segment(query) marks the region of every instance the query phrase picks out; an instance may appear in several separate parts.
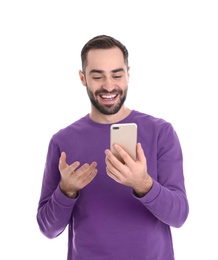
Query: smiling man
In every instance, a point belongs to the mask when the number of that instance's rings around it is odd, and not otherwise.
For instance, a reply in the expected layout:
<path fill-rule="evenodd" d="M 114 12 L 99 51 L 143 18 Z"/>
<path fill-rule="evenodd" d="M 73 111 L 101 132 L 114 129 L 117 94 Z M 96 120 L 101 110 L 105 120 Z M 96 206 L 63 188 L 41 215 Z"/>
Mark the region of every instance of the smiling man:
<path fill-rule="evenodd" d="M 103 123 L 107 123 L 109 118 L 104 115 L 112 115 L 111 120 L 119 121 L 125 117 L 130 113 L 130 110 L 126 109 L 123 105 L 125 101 L 128 87 L 129 69 L 127 62 L 127 59 L 124 64 L 124 57 L 122 52 L 118 47 L 114 47 L 109 49 L 91 49 L 87 54 L 87 63 L 85 69 L 83 65 L 83 71 L 80 71 L 80 78 L 84 86 L 86 86 L 88 95 L 93 106 L 91 115 L 93 120 L 98 122 L 100 117 Z"/>
<path fill-rule="evenodd" d="M 81 52 L 82 68 L 79 73 L 82 84 L 86 87 L 91 105 L 91 111 L 82 118 L 54 134 L 49 143 L 37 214 L 37 219 L 41 232 L 50 239 L 58 236 L 68 227 L 69 236 L 67 260 L 73 260 L 174 260 L 174 254 L 171 227 L 181 227 L 188 217 L 189 209 L 184 180 L 182 151 L 178 137 L 172 125 L 164 120 L 126 107 L 125 102 L 128 90 L 129 71 L 128 52 L 125 46 L 119 41 L 110 36 L 100 35 L 92 39 L 85 44 Z M 110 126 L 115 123 L 136 123 L 138 130 L 136 153 L 137 157 L 135 161 L 118 143 L 114 147 L 122 159 L 122 162 L 117 159 L 109 149 L 110 143 Z"/>

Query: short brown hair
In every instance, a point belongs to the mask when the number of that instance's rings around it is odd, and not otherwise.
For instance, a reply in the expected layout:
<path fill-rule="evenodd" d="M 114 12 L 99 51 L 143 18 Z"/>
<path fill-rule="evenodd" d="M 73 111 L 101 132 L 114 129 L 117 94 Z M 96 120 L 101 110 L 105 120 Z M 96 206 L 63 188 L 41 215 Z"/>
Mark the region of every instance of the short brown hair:
<path fill-rule="evenodd" d="M 89 40 L 84 46 L 81 51 L 81 54 L 82 68 L 84 72 L 87 65 L 87 56 L 88 52 L 92 49 L 109 49 L 114 47 L 118 47 L 122 52 L 123 53 L 124 61 L 128 68 L 128 51 L 127 49 L 121 42 L 110 36 L 104 35 L 99 35 Z"/>

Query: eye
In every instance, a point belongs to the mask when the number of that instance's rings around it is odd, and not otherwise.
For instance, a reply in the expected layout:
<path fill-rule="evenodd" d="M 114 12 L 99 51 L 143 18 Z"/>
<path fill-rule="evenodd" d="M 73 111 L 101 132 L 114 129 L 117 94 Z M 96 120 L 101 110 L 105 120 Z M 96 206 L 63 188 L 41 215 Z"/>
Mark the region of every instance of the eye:
<path fill-rule="evenodd" d="M 98 80 L 102 79 L 102 77 L 93 77 L 94 80 Z"/>
<path fill-rule="evenodd" d="M 122 77 L 121 75 L 114 75 L 113 77 L 114 79 L 118 79 Z"/>

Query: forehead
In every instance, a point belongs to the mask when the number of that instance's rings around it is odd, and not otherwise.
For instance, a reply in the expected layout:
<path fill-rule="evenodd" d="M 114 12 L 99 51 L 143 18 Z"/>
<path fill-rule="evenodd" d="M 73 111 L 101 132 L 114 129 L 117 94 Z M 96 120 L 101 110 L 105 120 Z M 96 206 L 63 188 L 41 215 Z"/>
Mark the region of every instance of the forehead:
<path fill-rule="evenodd" d="M 109 49 L 93 49 L 88 52 L 87 59 L 87 65 L 86 70 L 89 71 L 94 69 L 98 70 L 111 71 L 118 68 L 124 68 L 125 64 L 123 54 L 121 50 L 117 47 Z"/>

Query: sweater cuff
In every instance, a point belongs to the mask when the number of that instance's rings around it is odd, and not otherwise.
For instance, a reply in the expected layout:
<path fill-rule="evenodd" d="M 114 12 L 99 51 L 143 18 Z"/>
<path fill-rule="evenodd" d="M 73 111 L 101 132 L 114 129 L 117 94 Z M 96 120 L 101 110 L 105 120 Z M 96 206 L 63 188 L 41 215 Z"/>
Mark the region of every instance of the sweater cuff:
<path fill-rule="evenodd" d="M 153 180 L 153 185 L 149 192 L 146 195 L 142 197 L 137 197 L 133 192 L 133 195 L 136 199 L 140 201 L 144 204 L 148 204 L 157 198 L 160 192 L 161 188 L 160 184 L 157 181 Z"/>
<path fill-rule="evenodd" d="M 70 198 L 63 194 L 61 190 L 60 189 L 59 184 L 54 193 L 54 197 L 56 201 L 64 206 L 71 206 L 75 204 L 79 196 L 79 192 L 75 198 Z"/>

